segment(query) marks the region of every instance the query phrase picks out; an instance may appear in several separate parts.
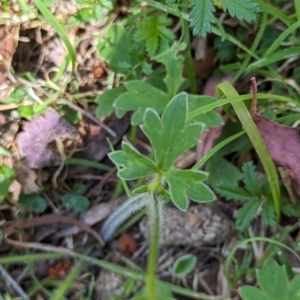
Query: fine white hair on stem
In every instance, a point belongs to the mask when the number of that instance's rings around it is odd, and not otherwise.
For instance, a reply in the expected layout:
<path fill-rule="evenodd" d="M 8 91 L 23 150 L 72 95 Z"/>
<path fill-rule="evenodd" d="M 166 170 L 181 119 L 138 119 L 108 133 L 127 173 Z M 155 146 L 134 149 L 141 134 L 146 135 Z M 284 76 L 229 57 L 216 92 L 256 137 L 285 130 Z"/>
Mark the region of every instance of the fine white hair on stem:
<path fill-rule="evenodd" d="M 149 236 L 150 239 L 151 231 L 151 227 L 152 229 L 154 224 L 151 222 L 155 222 L 158 229 L 158 233 L 157 231 L 159 242 L 161 242 L 162 236 L 163 220 L 164 202 L 164 198 L 161 196 L 155 196 L 152 194 L 148 194 L 149 199 L 148 199 L 147 203 L 148 215 L 148 225 L 150 229 Z"/>
<path fill-rule="evenodd" d="M 100 233 L 101 236 L 104 241 L 107 241 L 112 238 L 112 237 L 117 230 L 128 218 L 142 209 L 146 206 L 147 206 L 147 202 L 149 199 L 149 193 L 143 193 L 135 196 L 131 198 L 125 202 L 109 216 L 102 226 Z"/>

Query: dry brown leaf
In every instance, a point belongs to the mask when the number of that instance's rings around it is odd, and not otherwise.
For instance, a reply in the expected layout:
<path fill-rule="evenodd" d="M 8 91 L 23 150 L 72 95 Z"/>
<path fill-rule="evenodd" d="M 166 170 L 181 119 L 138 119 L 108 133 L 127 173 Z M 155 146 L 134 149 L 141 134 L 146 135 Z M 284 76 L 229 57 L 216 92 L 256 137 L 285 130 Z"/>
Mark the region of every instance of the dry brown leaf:
<path fill-rule="evenodd" d="M 297 128 L 293 128 L 276 123 L 261 115 L 257 114 L 256 109 L 257 104 L 256 91 L 256 83 L 255 78 L 252 78 L 253 94 L 253 98 L 251 108 L 251 116 L 259 131 L 269 153 L 272 159 L 281 166 L 282 166 L 288 169 L 290 178 L 293 182 L 293 188 L 296 194 L 300 197 L 300 163 L 299 165 L 300 157 L 300 137 L 300 130 Z"/>

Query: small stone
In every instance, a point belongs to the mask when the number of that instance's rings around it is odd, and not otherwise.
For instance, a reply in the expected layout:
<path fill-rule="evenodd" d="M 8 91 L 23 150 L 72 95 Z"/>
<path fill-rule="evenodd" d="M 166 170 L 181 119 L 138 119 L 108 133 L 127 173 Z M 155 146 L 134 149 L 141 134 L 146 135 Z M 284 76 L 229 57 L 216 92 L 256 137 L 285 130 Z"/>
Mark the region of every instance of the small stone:
<path fill-rule="evenodd" d="M 190 206 L 187 212 L 183 212 L 176 208 L 169 206 L 164 209 L 163 218 L 163 224 L 161 240 L 161 246 L 196 246 L 205 245 L 203 246 L 216 245 L 225 242 L 234 234 L 234 222 L 218 208 L 215 204 L 211 205 L 209 204 L 197 204 Z M 140 224 L 141 231 L 148 240 L 149 231 L 147 218 L 144 218 Z"/>

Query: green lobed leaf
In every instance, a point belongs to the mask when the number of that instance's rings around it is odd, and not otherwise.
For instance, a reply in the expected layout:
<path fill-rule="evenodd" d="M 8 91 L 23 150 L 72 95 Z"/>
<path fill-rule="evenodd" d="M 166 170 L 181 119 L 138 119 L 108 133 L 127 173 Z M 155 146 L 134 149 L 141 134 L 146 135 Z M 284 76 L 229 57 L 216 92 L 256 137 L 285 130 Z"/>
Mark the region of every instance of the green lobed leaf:
<path fill-rule="evenodd" d="M 126 92 L 126 88 L 124 86 L 120 86 L 114 88 L 110 90 L 106 90 L 103 94 L 99 95 L 96 99 L 98 105 L 96 113 L 99 118 L 110 115 L 113 111 L 114 107 L 113 106 L 118 97 L 123 93 Z"/>
<path fill-rule="evenodd" d="M 164 80 L 168 88 L 169 96 L 174 97 L 184 82 L 184 79 L 182 75 L 182 71 L 184 62 L 184 57 L 177 54 L 182 51 L 186 48 L 186 44 L 182 43 L 180 44 L 174 43 L 171 48 L 165 51 L 161 54 L 154 57 L 153 59 L 164 64 L 166 69 L 166 76 Z"/>
<path fill-rule="evenodd" d="M 196 260 L 196 256 L 189 254 L 188 254 L 178 258 L 175 262 L 173 266 L 173 274 L 176 276 L 180 277 L 184 277 L 190 273 L 194 268 L 196 264 L 197 258 Z"/>
<path fill-rule="evenodd" d="M 215 9 L 211 0 L 193 0 L 191 6 L 192 6 L 192 10 L 190 14 L 190 18 L 191 22 L 190 23 L 191 27 L 195 27 L 193 29 L 193 34 L 196 35 L 206 38 L 207 34 L 211 32 L 212 28 L 212 23 L 215 23 L 215 19 L 214 15 Z"/>
<path fill-rule="evenodd" d="M 263 265 L 262 269 L 257 271 L 257 277 L 260 287 L 268 297 L 268 299 L 279 300 L 286 299 L 287 289 L 287 282 L 288 280 L 285 268 L 283 266 L 279 266 L 275 261 L 271 259 L 267 259 Z"/>
<path fill-rule="evenodd" d="M 227 183 L 232 185 L 233 182 L 236 182 L 242 178 L 242 174 L 238 168 L 233 164 L 226 159 L 222 157 L 220 157 L 220 153 L 218 153 L 209 160 L 208 161 L 205 166 L 205 171 L 209 173 L 208 183 L 215 187 L 219 184 L 227 184 Z M 222 152 L 222 148 L 220 152 Z"/>
<path fill-rule="evenodd" d="M 86 187 L 85 185 L 80 183 L 76 183 L 73 187 L 72 190 L 75 194 L 79 194 L 81 195 L 85 193 L 86 191 Z"/>
<path fill-rule="evenodd" d="M 128 91 L 120 94 L 114 104 L 117 109 L 123 111 L 135 111 L 131 119 L 132 125 L 142 124 L 145 112 L 147 108 L 153 108 L 157 113 L 161 113 L 167 105 L 169 98 L 165 93 L 144 81 L 133 80 L 126 83 L 125 86 Z"/>
<path fill-rule="evenodd" d="M 241 296 L 243 300 L 267 300 L 267 298 L 265 294 L 260 290 L 257 288 L 253 286 L 244 286 L 240 288 L 239 289 L 239 293 Z"/>
<path fill-rule="evenodd" d="M 224 10 L 229 12 L 230 15 L 239 19 L 240 20 L 244 20 L 248 22 L 249 23 L 255 22 L 257 18 L 257 14 L 261 12 L 261 10 L 257 4 L 251 0 L 222 0 L 222 5 Z"/>
<path fill-rule="evenodd" d="M 242 168 L 243 174 L 243 181 L 248 192 L 257 197 L 260 197 L 261 195 L 261 189 L 260 184 L 258 180 L 258 175 L 256 171 L 255 172 L 255 167 L 252 161 L 243 164 Z"/>
<path fill-rule="evenodd" d="M 291 281 L 288 286 L 287 299 L 290 300 L 296 300 L 300 299 L 300 275 L 296 275 Z"/>
<path fill-rule="evenodd" d="M 239 292 L 243 300 L 298 300 L 300 296 L 300 275 L 295 276 L 288 284 L 288 278 L 286 270 L 284 265 L 280 266 L 272 259 L 267 259 L 262 266 L 261 270 L 257 270 L 257 277 L 261 290 L 255 287 L 249 286 L 244 286 L 239 289 Z"/>
<path fill-rule="evenodd" d="M 264 221 L 267 226 L 271 226 L 275 225 L 277 221 L 276 217 L 276 213 L 274 205 L 271 199 L 268 199 L 267 201 L 263 203 L 262 210 L 262 217 Z"/>
<path fill-rule="evenodd" d="M 223 120 L 221 116 L 214 110 L 213 110 L 203 114 L 199 115 L 189 120 L 189 121 L 193 122 L 197 122 L 204 123 L 206 129 L 213 127 L 219 126 L 223 124 Z M 214 102 L 217 100 L 215 99 L 207 96 L 203 96 L 188 94 L 188 110 L 191 111 Z"/>
<path fill-rule="evenodd" d="M 81 212 L 85 210 L 89 207 L 90 203 L 90 201 L 85 197 L 81 195 L 71 194 L 67 194 L 62 197 L 62 201 L 64 205 L 68 208 L 72 208 L 77 212 Z"/>
<path fill-rule="evenodd" d="M 165 173 L 165 179 L 167 180 L 172 199 L 175 205 L 180 209 L 184 211 L 188 208 L 188 198 L 198 202 L 210 202 L 215 200 L 215 196 L 208 186 L 201 182 L 207 177 L 207 173 L 202 172 L 197 170 L 183 170 L 173 169 Z"/>
<path fill-rule="evenodd" d="M 290 203 L 285 201 L 283 201 L 281 207 L 282 213 L 285 215 L 290 217 L 291 216 L 296 216 L 298 215 L 299 217 L 299 213 L 296 212 L 298 211 L 296 211 L 294 206 Z"/>
<path fill-rule="evenodd" d="M 185 93 L 181 93 L 172 99 L 165 109 L 161 119 L 155 110 L 148 109 L 145 114 L 144 123 L 141 128 L 149 139 L 154 151 L 156 164 L 161 171 L 167 171 L 172 165 L 177 157 L 185 151 L 197 144 L 199 135 L 203 128 L 203 125 L 197 123 L 193 124 L 187 124 L 186 120 L 188 111 L 187 102 L 187 96 Z"/>
<path fill-rule="evenodd" d="M 37 194 L 33 194 L 29 195 L 23 195 L 20 197 L 19 204 L 24 207 L 32 210 L 37 213 L 41 213 L 44 212 L 47 207 L 47 203 L 45 199 L 39 195 Z"/>
<path fill-rule="evenodd" d="M 110 69 L 116 72 L 127 72 L 131 71 L 135 63 L 130 54 L 131 45 L 129 37 L 127 33 L 124 28 L 118 25 L 113 24 L 109 28 L 106 34 L 104 39 L 99 41 L 98 48 L 100 56 L 103 59 L 108 63 Z"/>
<path fill-rule="evenodd" d="M 122 142 L 122 151 L 115 151 L 109 154 L 109 158 L 117 165 L 121 166 L 123 168 L 117 173 L 120 177 L 126 180 L 135 179 L 150 175 L 156 173 L 157 169 L 153 161 L 139 153 L 132 145 L 126 142 Z"/>
<path fill-rule="evenodd" d="M 6 197 L 8 193 L 10 185 L 12 184 L 13 180 L 4 178 L 3 179 L 1 178 L 2 176 L 0 178 L 0 203 L 5 200 Z"/>
<path fill-rule="evenodd" d="M 240 208 L 237 214 L 236 219 L 236 228 L 241 231 L 244 230 L 249 227 L 250 223 L 253 219 L 258 209 L 261 204 L 261 200 L 259 199 L 253 199 L 255 200 L 250 200 L 244 204 L 242 208 Z"/>
<path fill-rule="evenodd" d="M 242 188 L 238 187 L 236 184 L 224 183 L 219 183 L 215 188 L 215 189 L 217 192 L 219 194 L 227 200 L 241 201 L 242 200 L 250 200 L 253 198 L 247 191 Z"/>
<path fill-rule="evenodd" d="M 172 20 L 168 18 L 164 15 L 153 15 L 137 23 L 137 29 L 135 33 L 135 37 L 136 41 L 146 41 L 146 48 L 150 55 L 154 55 L 157 51 L 160 40 L 161 39 L 168 41 L 174 40 L 174 34 L 167 26 L 172 25 Z"/>
<path fill-rule="evenodd" d="M 149 53 L 151 56 L 155 54 L 156 50 L 158 49 L 159 41 L 159 37 L 158 35 L 154 35 L 150 37 L 146 40 L 146 49 Z"/>

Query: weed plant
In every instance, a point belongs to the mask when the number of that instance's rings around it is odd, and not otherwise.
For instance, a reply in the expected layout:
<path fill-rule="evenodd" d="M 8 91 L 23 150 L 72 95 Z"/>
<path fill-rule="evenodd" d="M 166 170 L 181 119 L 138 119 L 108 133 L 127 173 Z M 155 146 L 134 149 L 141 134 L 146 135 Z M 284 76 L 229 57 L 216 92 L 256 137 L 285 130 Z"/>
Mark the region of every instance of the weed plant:
<path fill-rule="evenodd" d="M 294 13 L 287 15 L 280 10 L 281 1 L 226 0 L 174 1 L 161 2 L 146 0 L 146 7 L 137 1 L 132 2 L 127 16 L 117 22 L 109 22 L 117 3 L 111 1 L 76 0 L 83 6 L 66 26 L 100 20 L 108 10 L 107 23 L 98 39 L 97 49 L 101 58 L 106 61 L 112 76 L 121 79 L 95 99 L 98 118 L 107 116 L 114 112 L 119 119 L 127 112 L 132 112 L 131 125 L 140 127 L 149 140 L 152 150 L 150 157 L 141 154 L 132 143 L 124 140 L 120 150 L 110 152 L 109 157 L 115 164 L 129 198 L 120 208 L 111 214 L 102 227 L 100 234 L 107 241 L 112 238 L 120 226 L 143 208 L 149 216 L 150 248 L 146 273 L 135 271 L 77 253 L 67 253 L 79 258 L 68 278 L 51 294 L 51 299 L 63 299 L 64 295 L 80 272 L 85 262 L 92 263 L 137 280 L 145 280 L 145 287 L 136 293 L 133 299 L 137 300 L 174 299 L 171 292 L 199 299 L 217 299 L 208 295 L 185 289 L 160 281 L 156 274 L 160 237 L 164 218 L 163 207 L 171 200 L 179 210 L 186 211 L 190 201 L 206 203 L 214 201 L 216 196 L 213 190 L 228 200 L 245 201 L 237 216 L 236 227 L 245 239 L 233 249 L 227 260 L 226 274 L 232 286 L 236 285 L 245 270 L 253 267 L 247 255 L 240 267 L 234 258 L 234 252 L 244 243 L 268 243 L 266 250 L 256 261 L 255 267 L 259 268 L 256 275 L 260 288 L 246 286 L 239 288 L 240 296 L 245 300 L 267 299 L 294 300 L 299 299 L 299 276 L 288 277 L 287 270 L 290 266 L 286 259 L 280 267 L 273 259 L 277 254 L 279 246 L 291 251 L 298 257 L 296 252 L 284 245 L 279 224 L 281 215 L 298 216 L 297 210 L 283 198 L 276 168 L 269 154 L 258 129 L 244 102 L 252 99 L 252 94 L 239 95 L 231 83 L 225 81 L 217 86 L 218 100 L 211 97 L 198 95 L 192 61 L 189 27 L 193 27 L 193 34 L 205 38 L 211 33 L 218 36 L 214 45 L 220 49 L 221 70 L 234 74 L 233 84 L 244 74 L 253 74 L 274 80 L 275 94 L 254 93 L 262 107 L 269 109 L 267 100 L 272 98 L 279 111 L 282 106 L 289 107 L 287 118 L 292 118 L 300 107 L 297 92 L 298 69 L 294 69 L 296 80 L 287 82 L 277 66 L 278 62 L 297 58 L 299 51 L 300 4 L 298 0 L 294 1 Z M 190 169 L 182 170 L 174 167 L 174 163 L 181 154 L 197 145 L 201 132 L 224 123 L 215 108 L 222 107 L 228 112 L 228 104 L 233 108 L 231 112 L 239 129 L 223 139 Z M 265 181 L 259 182 L 253 163 L 246 163 L 236 177 L 212 182 L 213 173 L 198 169 L 214 160 L 219 162 L 229 147 L 237 147 L 236 152 L 241 150 L 238 143 L 245 140 L 255 151 L 265 173 Z M 76 64 L 75 46 L 70 41 L 63 26 L 48 9 L 53 1 L 35 0 L 36 15 L 50 24 L 56 31 L 68 50 L 68 54 L 53 80 L 60 87 L 57 91 L 51 85 L 47 86 L 57 105 L 61 104 L 59 99 L 72 77 Z M 256 22 L 257 31 L 251 46 L 247 46 L 224 25 L 219 17 L 224 11 L 240 21 L 246 29 L 246 23 Z M 261 237 L 247 238 L 247 230 L 253 218 L 260 214 L 265 225 L 273 228 L 274 238 Z M 61 202 L 77 211 L 85 210 L 89 201 L 74 189 L 72 193 L 64 196 Z M 15 176 L 11 167 L 3 166 L 1 170 L 0 201 L 9 198 L 8 189 Z M 195 266 L 195 257 L 188 255 L 175 262 L 174 273 L 178 276 L 186 276 Z M 49 253 L 0 258 L 1 264 L 57 257 L 62 254 Z M 53 98 L 45 102 L 36 104 L 26 111 L 19 108 L 21 115 L 30 119 L 44 112 L 49 105 L 53 103 Z M 284 30 L 267 41 L 265 35 L 270 29 L 270 24 L 275 21 L 284 26 Z M 125 181 L 132 180 L 142 181 L 147 178 L 148 183 L 139 185 L 131 194 Z M 176 36 L 171 29 L 175 18 L 181 23 L 181 37 Z M 32 8 L 20 0 L 24 14 L 32 12 Z M 62 73 L 69 73 L 69 79 L 60 83 L 59 78 Z M 187 81 L 182 75 L 185 65 L 187 73 Z M 15 90 L 11 96 L 17 96 L 19 91 Z M 244 188 L 239 185 L 242 178 Z"/>

